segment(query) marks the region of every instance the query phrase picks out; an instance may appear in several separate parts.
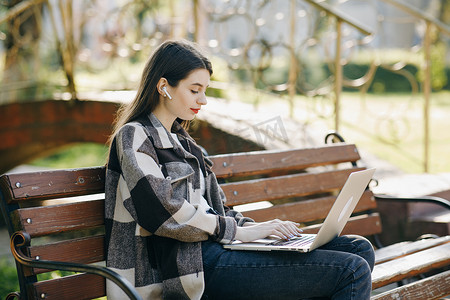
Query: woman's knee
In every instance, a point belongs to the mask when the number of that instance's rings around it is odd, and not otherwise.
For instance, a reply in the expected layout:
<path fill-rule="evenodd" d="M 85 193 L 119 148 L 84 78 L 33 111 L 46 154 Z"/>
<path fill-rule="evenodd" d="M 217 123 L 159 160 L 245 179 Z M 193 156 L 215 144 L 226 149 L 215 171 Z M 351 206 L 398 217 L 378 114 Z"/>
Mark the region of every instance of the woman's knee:
<path fill-rule="evenodd" d="M 369 295 L 372 288 L 372 277 L 371 275 L 373 267 L 369 265 L 369 264 L 365 258 L 359 257 L 358 256 L 357 268 L 354 274 L 355 278 L 354 285 L 356 286 L 356 290 L 358 290 L 364 295 Z"/>
<path fill-rule="evenodd" d="M 371 270 L 373 270 L 375 258 L 374 249 L 370 241 L 364 237 L 357 235 L 345 235 L 338 238 L 335 246 L 335 250 L 339 250 L 355 254 L 365 259 L 367 262 Z"/>
<path fill-rule="evenodd" d="M 374 248 L 369 240 L 363 237 L 359 236 L 354 236 L 355 238 L 355 242 L 357 246 L 357 251 L 358 252 L 354 253 L 362 257 L 363 257 L 368 264 L 370 269 L 370 271 L 372 271 L 374 266 L 375 258 Z"/>
<path fill-rule="evenodd" d="M 371 268 L 365 258 L 356 254 L 349 253 L 347 257 L 341 262 L 343 263 L 340 276 L 336 281 L 337 284 L 332 294 L 338 299 L 368 299 L 371 291 Z"/>

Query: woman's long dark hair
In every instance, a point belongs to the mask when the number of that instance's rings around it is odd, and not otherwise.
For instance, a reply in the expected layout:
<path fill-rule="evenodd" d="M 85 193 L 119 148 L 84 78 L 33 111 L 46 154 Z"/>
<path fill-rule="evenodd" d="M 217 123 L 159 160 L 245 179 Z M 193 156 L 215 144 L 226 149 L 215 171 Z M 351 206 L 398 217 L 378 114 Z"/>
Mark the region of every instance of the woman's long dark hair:
<path fill-rule="evenodd" d="M 157 84 L 161 77 L 166 78 L 170 86 L 176 87 L 180 81 L 188 77 L 191 72 L 197 69 L 207 69 L 212 76 L 212 66 L 209 60 L 197 49 L 195 44 L 184 40 L 179 40 L 175 41 L 166 41 L 158 47 L 145 66 L 135 99 L 129 104 L 121 106 L 118 111 L 116 119 L 113 125 L 113 131 L 108 141 L 110 146 L 113 139 L 118 130 L 127 123 L 135 120 L 144 115 L 147 115 L 155 109 L 159 102 L 159 94 L 157 90 Z M 183 122 L 183 126 L 187 127 L 188 122 Z"/>

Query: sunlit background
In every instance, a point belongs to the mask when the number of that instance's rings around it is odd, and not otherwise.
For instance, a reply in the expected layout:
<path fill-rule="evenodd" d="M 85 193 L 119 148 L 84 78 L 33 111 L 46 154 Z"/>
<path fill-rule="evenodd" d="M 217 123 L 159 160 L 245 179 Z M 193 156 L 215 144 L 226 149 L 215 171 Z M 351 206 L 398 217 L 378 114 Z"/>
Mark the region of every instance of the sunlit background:
<path fill-rule="evenodd" d="M 24 106 L 31 102 L 53 99 L 75 100 L 106 98 L 98 95 L 105 91 L 132 90 L 136 88 L 145 61 L 157 45 L 168 38 L 184 38 L 195 41 L 204 47 L 214 64 L 214 76 L 209 95 L 231 102 L 244 102 L 252 105 L 259 111 L 273 111 L 274 115 L 292 119 L 300 124 L 303 133 L 311 129 L 314 135 L 333 129 L 338 131 L 349 141 L 357 144 L 406 172 L 448 172 L 450 164 L 447 153 L 450 148 L 449 115 L 450 82 L 449 77 L 450 1 L 416 0 L 412 1 L 376 0 L 321 1 L 303 0 L 243 1 L 222 0 L 164 1 L 85 1 L 3 1 L 0 10 L 0 104 L 20 103 Z M 101 164 L 104 159 L 104 146 L 89 145 L 75 148 L 65 165 L 80 166 Z M 16 162 L 21 164 L 58 165 L 54 158 L 61 158 L 61 154 L 39 160 L 68 145 L 56 144 Z M 7 129 L 14 129 L 14 114 L 4 117 L 8 126 L 0 128 L 3 138 L 8 136 Z M 73 158 L 78 150 L 87 155 L 79 159 Z"/>
<path fill-rule="evenodd" d="M 390 180 L 393 192 L 406 183 L 409 191 L 423 183 L 422 174 L 450 174 L 450 28 L 450 0 L 132 0 L 0 0 L 0 173 L 47 168 L 73 168 L 104 165 L 107 151 L 106 142 L 117 106 L 132 99 L 146 61 L 156 47 L 165 40 L 181 38 L 197 42 L 213 63 L 214 72 L 208 94 L 209 103 L 192 126 L 196 139 L 212 154 L 241 150 L 306 147 L 323 144 L 323 139 L 330 130 L 336 130 L 350 143 L 355 143 L 365 159 L 376 160 L 375 167 L 391 176 L 410 174 L 409 180 Z M 0 259 L 0 294 L 3 283 L 16 280 L 11 262 Z M 6 234 L 0 235 L 0 244 L 8 245 Z M 9 257 L 9 248 L 0 253 Z M 210 135 L 218 135 L 213 143 Z M 433 178 L 433 185 L 441 183 Z"/>

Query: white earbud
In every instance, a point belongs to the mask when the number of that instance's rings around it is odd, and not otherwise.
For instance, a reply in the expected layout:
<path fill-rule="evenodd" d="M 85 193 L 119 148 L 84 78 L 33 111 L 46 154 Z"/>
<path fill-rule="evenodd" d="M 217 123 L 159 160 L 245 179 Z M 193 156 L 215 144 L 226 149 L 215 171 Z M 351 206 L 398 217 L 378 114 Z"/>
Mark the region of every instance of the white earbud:
<path fill-rule="evenodd" d="M 172 100 L 172 98 L 170 94 L 168 92 L 166 87 L 163 87 L 162 89 L 169 99 Z"/>

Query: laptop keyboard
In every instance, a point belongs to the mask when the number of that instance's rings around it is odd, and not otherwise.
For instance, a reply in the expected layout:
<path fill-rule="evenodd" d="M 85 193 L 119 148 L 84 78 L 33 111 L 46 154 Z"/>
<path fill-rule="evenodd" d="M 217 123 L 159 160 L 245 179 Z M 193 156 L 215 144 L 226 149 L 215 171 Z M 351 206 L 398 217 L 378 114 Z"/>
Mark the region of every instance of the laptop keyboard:
<path fill-rule="evenodd" d="M 302 236 L 299 238 L 295 238 L 287 241 L 283 240 L 279 240 L 271 243 L 271 245 L 284 246 L 288 246 L 299 247 L 304 246 L 311 243 L 314 239 L 315 237 L 315 235 L 308 235 L 306 236 Z"/>

